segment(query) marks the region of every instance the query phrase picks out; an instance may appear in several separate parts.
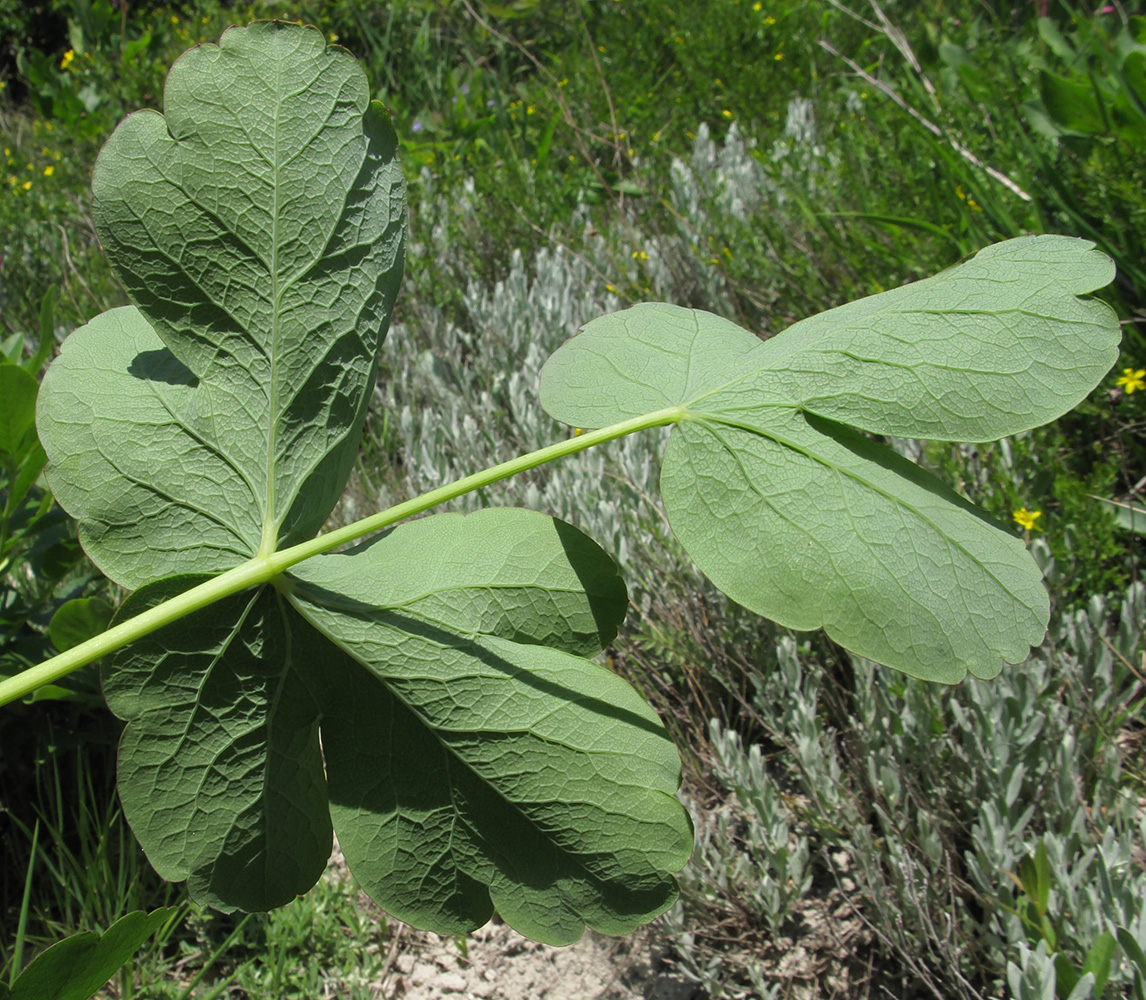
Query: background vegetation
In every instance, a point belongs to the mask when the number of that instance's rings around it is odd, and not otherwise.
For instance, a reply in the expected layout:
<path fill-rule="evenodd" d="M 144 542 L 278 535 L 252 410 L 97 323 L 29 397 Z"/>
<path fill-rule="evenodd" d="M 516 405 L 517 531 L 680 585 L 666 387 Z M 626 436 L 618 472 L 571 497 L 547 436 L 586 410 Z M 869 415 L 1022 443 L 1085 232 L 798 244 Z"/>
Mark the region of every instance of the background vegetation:
<path fill-rule="evenodd" d="M 648 298 L 713 310 L 767 336 L 804 316 L 937 271 L 990 242 L 1029 232 L 1064 232 L 1092 239 L 1118 262 L 1119 280 L 1106 294 L 1124 321 L 1123 358 L 1090 400 L 1055 425 L 984 447 L 892 442 L 1024 535 L 1046 571 L 1056 614 L 1045 646 L 994 682 L 936 689 L 851 659 L 818 635 L 790 634 L 728 604 L 681 556 L 655 502 L 658 440 L 631 440 L 460 502 L 531 505 L 576 522 L 617 555 L 631 584 L 632 614 L 609 660 L 659 706 L 684 747 L 699 844 L 678 907 L 657 924 L 669 961 L 703 996 L 872 995 L 955 997 L 1146 996 L 1146 873 L 1143 855 L 1143 587 L 1141 575 L 1146 397 L 1146 25 L 1135 6 L 940 0 L 932 4 L 713 0 L 425 0 L 225 3 L 220 0 L 0 0 L 0 346 L 7 361 L 35 372 L 70 330 L 125 297 L 101 257 L 90 214 L 89 171 L 103 139 L 127 111 L 160 106 L 165 69 L 184 48 L 258 16 L 308 20 L 359 57 L 397 122 L 412 196 L 408 272 L 354 481 L 337 516 L 349 518 L 562 435 L 536 404 L 537 373 L 546 356 L 590 317 Z M 0 970 L 76 929 L 103 929 L 128 909 L 180 902 L 182 895 L 153 876 L 121 820 L 113 789 L 116 733 L 91 671 L 0 716 Z M 387 920 L 362 909 L 352 885 L 335 877 L 285 911 L 233 921 L 181 904 L 181 916 L 120 979 L 119 994 L 152 997 L 371 997 L 386 971 Z M 69 525 L 33 479 L 41 460 L 31 446 L 0 456 L 0 673 L 12 673 L 100 627 L 119 596 L 83 558 Z"/>

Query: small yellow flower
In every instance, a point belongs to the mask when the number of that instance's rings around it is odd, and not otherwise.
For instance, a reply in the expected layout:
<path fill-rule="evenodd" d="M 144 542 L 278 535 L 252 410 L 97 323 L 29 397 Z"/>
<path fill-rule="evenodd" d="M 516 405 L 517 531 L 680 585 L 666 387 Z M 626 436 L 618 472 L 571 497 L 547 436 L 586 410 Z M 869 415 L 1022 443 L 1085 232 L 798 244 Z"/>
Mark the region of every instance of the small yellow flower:
<path fill-rule="evenodd" d="M 535 113 L 536 109 L 534 105 L 531 104 L 527 106 L 526 111 L 529 116 Z"/>
<path fill-rule="evenodd" d="M 634 250 L 632 253 L 632 258 L 643 261 L 648 259 L 648 254 L 643 250 Z"/>
<path fill-rule="evenodd" d="M 729 119 L 733 119 L 733 112 L 728 109 L 724 109 L 721 113 L 724 118 Z"/>
<path fill-rule="evenodd" d="M 1042 513 L 1040 510 L 1031 511 L 1024 507 L 1013 511 L 1013 517 L 1014 521 L 1027 531 L 1038 530 L 1036 524 L 1037 519 L 1041 517 Z"/>
<path fill-rule="evenodd" d="M 60 69 L 67 69 L 75 57 L 75 51 L 69 48 L 65 53 L 60 63 Z"/>
<path fill-rule="evenodd" d="M 27 191 L 31 189 L 32 185 L 32 181 L 25 181 L 21 186 L 23 190 Z"/>
<path fill-rule="evenodd" d="M 54 165 L 49 165 L 44 168 L 43 172 L 44 176 L 52 176 L 54 172 Z"/>
<path fill-rule="evenodd" d="M 577 426 L 574 430 L 574 436 L 581 436 L 583 433 L 583 429 Z"/>
<path fill-rule="evenodd" d="M 611 283 L 607 283 L 605 287 L 611 293 L 616 294 L 617 290 L 615 286 Z"/>
<path fill-rule="evenodd" d="M 774 25 L 776 22 L 774 18 L 770 16 L 766 16 L 764 19 L 764 25 L 769 26 Z"/>
<path fill-rule="evenodd" d="M 1123 369 L 1123 375 L 1116 380 L 1116 385 L 1122 387 L 1128 395 L 1136 391 L 1141 390 L 1146 390 L 1146 369 L 1133 369 L 1128 367 Z"/>
<path fill-rule="evenodd" d="M 762 9 L 762 3 L 757 0 L 752 7 L 753 11 L 758 12 Z"/>

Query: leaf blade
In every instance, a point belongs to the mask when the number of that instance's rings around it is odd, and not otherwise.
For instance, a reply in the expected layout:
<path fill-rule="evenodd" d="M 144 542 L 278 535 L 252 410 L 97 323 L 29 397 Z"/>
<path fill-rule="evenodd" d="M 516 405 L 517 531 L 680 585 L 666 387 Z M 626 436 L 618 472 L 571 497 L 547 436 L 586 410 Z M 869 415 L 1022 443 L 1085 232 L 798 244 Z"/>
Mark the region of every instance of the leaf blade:
<path fill-rule="evenodd" d="M 663 464 L 661 486 L 671 526 L 697 564 L 726 594 L 747 607 L 793 629 L 822 628 L 850 651 L 923 678 L 953 684 L 967 674 L 992 678 L 1003 660 L 1018 662 L 1044 634 L 1050 606 L 1037 569 L 1020 541 L 991 527 L 960 498 L 892 452 L 845 428 L 794 414 L 783 424 L 752 429 L 692 421 L 675 430 Z"/>
<path fill-rule="evenodd" d="M 219 440 L 208 413 L 199 414 L 198 382 L 164 345 L 146 319 L 132 306 L 107 311 L 72 333 L 43 380 L 37 411 L 38 430 L 50 460 L 46 478 L 59 503 L 79 521 L 80 537 L 86 552 L 107 576 L 131 590 L 173 574 L 225 571 L 256 552 L 261 538 L 256 483 L 244 474 L 242 462 L 226 440 Z"/>
<path fill-rule="evenodd" d="M 172 917 L 176 909 L 168 906 L 150 912 L 134 911 L 120 918 L 102 934 L 91 932 L 75 934 L 55 944 L 36 957 L 16 980 L 10 992 L 10 1000 L 39 1000 L 48 996 L 56 1000 L 88 1000 L 122 967 L 128 962 L 141 945 Z"/>
<path fill-rule="evenodd" d="M 465 517 L 445 515 L 408 524 L 350 556 L 324 557 L 295 569 L 302 582 L 292 597 L 301 613 L 362 667 L 329 688 L 331 726 L 324 728 L 332 811 L 341 844 L 352 870 L 382 907 L 414 924 L 458 932 L 484 924 L 495 908 L 520 931 L 553 944 L 577 940 L 586 924 L 619 934 L 661 911 L 676 897 L 674 872 L 691 853 L 689 823 L 673 794 L 679 782 L 679 758 L 655 716 L 634 690 L 604 668 L 537 640 L 554 638 L 579 652 L 596 645 L 616 627 L 617 612 L 603 616 L 584 592 L 568 607 L 578 581 L 607 579 L 605 554 L 561 537 L 548 518 L 527 511 L 489 510 Z M 407 572 L 409 544 L 416 544 L 428 578 L 441 591 L 451 574 L 467 600 L 427 604 L 421 574 Z M 498 534 L 525 542 L 473 571 L 464 560 Z M 571 622 L 593 620 L 563 633 L 553 626 L 554 615 Z M 520 601 L 523 585 L 534 592 L 528 601 Z"/>
<path fill-rule="evenodd" d="M 404 179 L 397 158 L 397 139 L 384 106 L 370 100 L 364 72 L 351 57 L 313 29 L 286 23 L 263 23 L 226 31 L 218 44 L 192 49 L 172 67 L 165 92 L 165 115 L 144 111 L 128 117 L 104 146 L 92 177 L 97 227 L 113 268 L 139 309 L 133 325 L 152 329 L 153 350 L 165 349 L 195 384 L 177 423 L 213 444 L 226 443 L 232 491 L 247 490 L 246 502 L 204 494 L 202 519 L 221 522 L 230 538 L 218 562 L 200 562 L 197 554 L 157 570 L 141 552 L 119 552 L 109 574 L 134 588 L 169 574 L 200 569 L 219 571 L 255 554 L 312 537 L 336 503 L 351 468 L 403 264 L 405 233 Z M 115 474 L 97 486 L 77 487 L 65 504 L 84 521 L 89 504 L 99 507 L 104 520 L 85 526 L 88 542 L 116 526 L 138 522 L 138 488 L 132 477 Z M 40 424 L 52 465 L 76 466 L 84 457 L 65 440 L 74 428 L 51 434 L 48 423 L 68 420 L 68 412 L 46 407 Z M 80 401 L 93 390 L 94 376 L 67 362 L 54 364 L 57 395 Z M 178 533 L 197 544 L 203 533 L 185 528 L 159 541 L 178 555 Z M 123 448 L 108 455 L 131 462 Z"/>
<path fill-rule="evenodd" d="M 985 248 L 972 258 L 931 278 L 842 306 L 798 323 L 758 348 L 751 362 L 783 376 L 788 390 L 803 410 L 874 433 L 939 440 L 985 441 L 1024 431 L 1057 418 L 1079 403 L 1110 369 L 1117 357 L 1120 331 L 1116 316 L 1105 303 L 1078 297 L 1110 283 L 1114 276 L 1113 263 L 1087 241 L 1057 235 L 1014 239 Z"/>
<path fill-rule="evenodd" d="M 328 660 L 332 651 L 285 603 L 272 587 L 235 595 L 112 654 L 101 673 L 107 706 L 127 723 L 119 746 L 119 788 L 125 814 L 155 869 L 170 882 L 187 879 L 193 898 L 222 909 L 266 910 L 284 904 L 316 883 L 330 854 L 332 840 L 318 730 L 320 714 L 313 663 Z M 121 610 L 123 619 L 182 591 L 198 578 L 176 577 L 134 593 Z"/>

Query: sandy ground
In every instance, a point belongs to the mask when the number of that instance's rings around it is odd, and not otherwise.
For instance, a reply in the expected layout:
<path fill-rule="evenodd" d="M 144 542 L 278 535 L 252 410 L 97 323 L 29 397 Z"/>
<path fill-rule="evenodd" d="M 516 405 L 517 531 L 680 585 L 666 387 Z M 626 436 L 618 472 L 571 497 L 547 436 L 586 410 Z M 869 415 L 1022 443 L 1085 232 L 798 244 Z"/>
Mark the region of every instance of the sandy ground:
<path fill-rule="evenodd" d="M 574 945 L 557 949 L 530 941 L 503 924 L 492 923 L 468 936 L 464 955 L 455 939 L 402 928 L 400 947 L 387 983 L 388 996 L 407 1000 L 470 1000 L 632 1000 L 692 1000 L 694 987 L 680 979 L 655 973 L 656 956 L 650 953 L 648 935 L 635 935 L 625 939 L 614 939 L 588 932 Z"/>

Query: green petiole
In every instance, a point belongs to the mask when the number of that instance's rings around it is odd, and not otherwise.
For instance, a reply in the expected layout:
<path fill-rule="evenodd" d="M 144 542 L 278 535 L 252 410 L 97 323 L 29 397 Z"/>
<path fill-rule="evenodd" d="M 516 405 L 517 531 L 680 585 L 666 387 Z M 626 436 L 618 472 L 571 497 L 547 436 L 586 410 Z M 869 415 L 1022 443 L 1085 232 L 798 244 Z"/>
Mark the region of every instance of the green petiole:
<path fill-rule="evenodd" d="M 0 706 L 19 700 L 44 685 L 53 682 L 154 631 L 236 593 L 266 583 L 298 563 L 363 538 L 455 498 L 539 466 L 629 434 L 681 421 L 687 412 L 679 406 L 656 411 L 576 436 L 516 458 L 435 489 L 341 528 L 280 551 L 253 558 L 209 580 L 15 676 L 0 681 Z"/>

